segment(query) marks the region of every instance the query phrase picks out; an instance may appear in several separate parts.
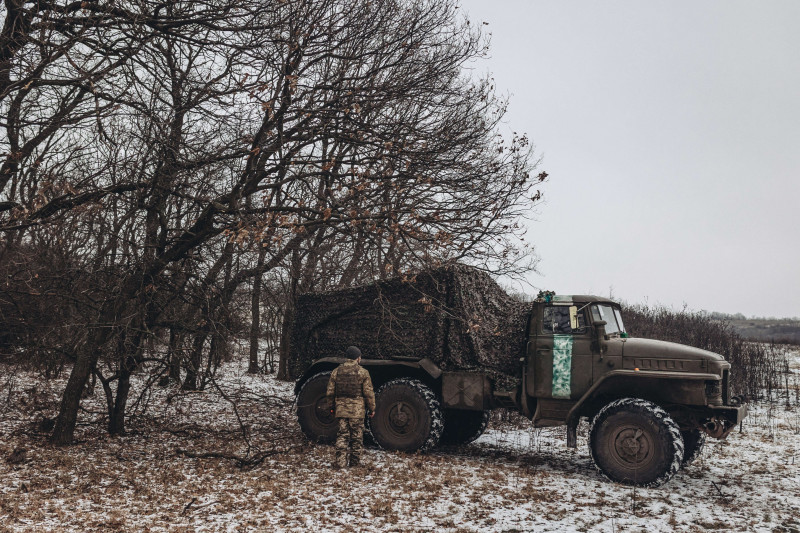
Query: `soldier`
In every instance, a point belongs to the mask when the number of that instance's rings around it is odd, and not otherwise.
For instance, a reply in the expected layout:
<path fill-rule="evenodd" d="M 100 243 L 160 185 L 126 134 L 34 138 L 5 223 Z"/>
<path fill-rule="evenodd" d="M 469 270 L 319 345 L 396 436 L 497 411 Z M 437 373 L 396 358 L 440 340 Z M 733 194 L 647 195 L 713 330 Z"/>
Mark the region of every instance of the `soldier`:
<path fill-rule="evenodd" d="M 333 371 L 329 380 L 327 388 L 327 396 L 335 410 L 335 414 L 338 424 L 338 431 L 335 448 L 336 452 L 334 467 L 359 466 L 363 445 L 363 436 L 365 409 L 365 400 L 370 418 L 374 416 L 375 406 L 375 399 L 372 383 L 368 371 L 360 366 L 361 354 L 360 350 L 355 346 L 351 346 L 346 349 L 345 354 L 349 361 L 342 364 Z"/>

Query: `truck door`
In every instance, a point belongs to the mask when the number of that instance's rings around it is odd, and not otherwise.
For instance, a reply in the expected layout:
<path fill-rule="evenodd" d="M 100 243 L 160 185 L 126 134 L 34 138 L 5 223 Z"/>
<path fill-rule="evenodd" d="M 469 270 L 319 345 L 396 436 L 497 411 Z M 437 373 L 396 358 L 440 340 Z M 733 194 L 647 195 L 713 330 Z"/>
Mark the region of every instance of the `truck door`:
<path fill-rule="evenodd" d="M 538 306 L 537 312 L 535 346 L 533 361 L 533 380 L 528 381 L 528 394 L 537 398 L 572 399 L 580 398 L 592 383 L 592 339 L 586 316 L 586 311 L 570 304 L 555 303 Z"/>
<path fill-rule="evenodd" d="M 591 304 L 589 309 L 592 322 L 592 334 L 595 341 L 592 345 L 593 353 L 593 382 L 599 381 L 610 371 L 622 368 L 622 350 L 623 344 L 618 338 L 620 334 L 624 330 L 619 309 L 615 306 L 603 303 Z M 594 325 L 600 321 L 607 322 L 604 327 L 606 334 L 610 339 L 603 343 L 599 342 Z"/>

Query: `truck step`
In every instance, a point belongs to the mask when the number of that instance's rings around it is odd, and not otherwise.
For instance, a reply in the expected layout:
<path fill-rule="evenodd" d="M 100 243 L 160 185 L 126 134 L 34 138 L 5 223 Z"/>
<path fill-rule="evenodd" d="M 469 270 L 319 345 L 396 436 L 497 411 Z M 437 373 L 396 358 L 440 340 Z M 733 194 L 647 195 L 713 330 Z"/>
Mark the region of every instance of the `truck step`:
<path fill-rule="evenodd" d="M 493 396 L 496 407 L 505 408 L 516 408 L 518 404 L 517 400 L 519 392 L 519 386 L 516 389 L 509 390 L 494 391 Z"/>
<path fill-rule="evenodd" d="M 546 426 L 563 424 L 571 408 L 575 405 L 575 401 L 571 400 L 545 399 L 539 399 L 534 417 L 534 421 L 537 425 Z"/>

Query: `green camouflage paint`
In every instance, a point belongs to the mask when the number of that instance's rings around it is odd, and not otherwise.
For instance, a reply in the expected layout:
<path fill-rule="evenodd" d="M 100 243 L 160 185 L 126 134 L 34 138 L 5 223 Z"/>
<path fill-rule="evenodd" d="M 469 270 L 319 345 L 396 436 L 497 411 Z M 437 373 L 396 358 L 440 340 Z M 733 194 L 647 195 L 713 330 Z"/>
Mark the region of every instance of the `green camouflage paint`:
<path fill-rule="evenodd" d="M 561 335 L 557 334 L 553 336 L 553 361 L 552 398 L 569 399 L 571 394 L 571 369 L 573 342 L 573 337 L 570 335 Z"/>

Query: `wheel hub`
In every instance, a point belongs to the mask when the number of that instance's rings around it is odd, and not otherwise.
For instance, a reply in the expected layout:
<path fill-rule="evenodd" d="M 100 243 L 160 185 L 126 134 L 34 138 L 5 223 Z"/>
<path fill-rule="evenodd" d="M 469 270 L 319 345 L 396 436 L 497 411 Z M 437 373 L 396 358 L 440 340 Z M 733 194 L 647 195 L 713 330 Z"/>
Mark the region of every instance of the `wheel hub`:
<path fill-rule="evenodd" d="M 389 411 L 388 421 L 393 430 L 399 433 L 405 433 L 414 427 L 413 420 L 413 413 L 409 406 L 404 403 L 399 401 L 392 405 Z"/>
<path fill-rule="evenodd" d="M 618 458 L 625 463 L 630 463 L 639 464 L 647 460 L 650 455 L 651 444 L 647 435 L 640 428 L 625 428 L 618 432 L 614 442 L 614 450 Z"/>
<path fill-rule="evenodd" d="M 315 407 L 315 413 L 317 417 L 321 422 L 325 424 L 333 422 L 334 416 L 330 411 L 331 408 L 330 403 L 327 397 L 323 396 L 316 402 Z"/>

